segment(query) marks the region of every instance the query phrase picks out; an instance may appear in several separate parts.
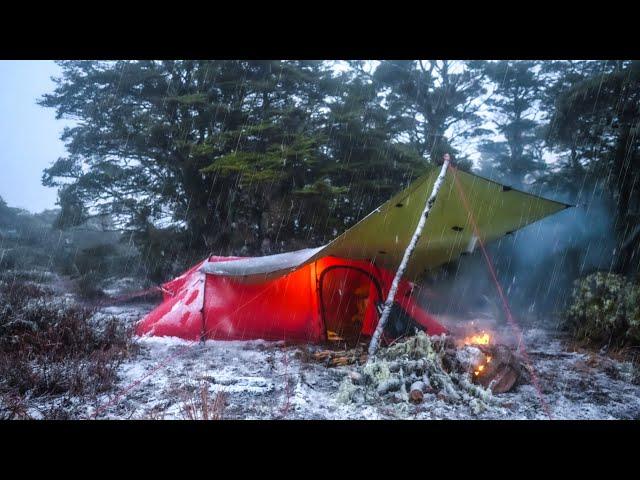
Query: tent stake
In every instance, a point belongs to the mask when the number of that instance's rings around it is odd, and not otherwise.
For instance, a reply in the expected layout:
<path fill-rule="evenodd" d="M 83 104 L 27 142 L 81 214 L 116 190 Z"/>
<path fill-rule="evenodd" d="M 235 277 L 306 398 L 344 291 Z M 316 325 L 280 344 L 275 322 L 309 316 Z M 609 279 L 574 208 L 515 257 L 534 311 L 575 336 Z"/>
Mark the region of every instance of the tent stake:
<path fill-rule="evenodd" d="M 370 358 L 374 356 L 377 350 L 382 333 L 391 311 L 400 281 L 406 269 L 409 260 L 414 250 L 421 235 L 432 207 L 434 204 L 438 193 L 443 183 L 446 174 L 450 159 L 449 154 L 445 154 L 443 164 L 440 172 L 434 184 L 431 194 L 426 202 L 419 221 L 412 238 L 405 251 L 404 255 L 393 280 L 379 321 L 370 342 L 368 353 Z"/>

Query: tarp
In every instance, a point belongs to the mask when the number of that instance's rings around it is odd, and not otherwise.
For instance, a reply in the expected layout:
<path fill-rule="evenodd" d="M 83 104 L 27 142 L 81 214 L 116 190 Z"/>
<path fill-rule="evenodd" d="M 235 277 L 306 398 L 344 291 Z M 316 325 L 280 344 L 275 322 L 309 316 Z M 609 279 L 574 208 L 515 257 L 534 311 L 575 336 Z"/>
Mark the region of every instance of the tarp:
<path fill-rule="evenodd" d="M 456 175 L 470 208 L 469 212 L 461 198 L 454 181 L 453 172 L 449 171 L 427 221 L 425 228 L 407 267 L 405 278 L 414 279 L 423 272 L 435 268 L 455 259 L 462 253 L 473 248 L 476 241 L 470 213 L 474 219 L 483 242 L 492 241 L 534 222 L 569 207 L 569 205 L 520 191 L 470 173 L 456 171 Z M 395 272 L 410 240 L 439 171 L 439 167 L 432 167 L 428 172 L 335 239 L 325 246 L 277 255 L 220 263 L 205 262 L 202 267 L 203 272 L 234 276 L 240 276 L 249 281 L 257 281 L 282 276 L 323 257 L 330 256 L 354 259 L 370 260 L 379 266 Z"/>

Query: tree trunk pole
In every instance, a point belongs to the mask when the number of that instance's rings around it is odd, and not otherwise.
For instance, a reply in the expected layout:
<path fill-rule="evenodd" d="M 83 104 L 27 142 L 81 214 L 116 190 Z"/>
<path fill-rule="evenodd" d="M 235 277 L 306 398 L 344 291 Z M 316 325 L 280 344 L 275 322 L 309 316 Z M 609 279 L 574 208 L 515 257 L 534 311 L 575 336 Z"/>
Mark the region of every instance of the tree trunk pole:
<path fill-rule="evenodd" d="M 449 154 L 445 154 L 443 164 L 440 172 L 434 184 L 431 194 L 427 200 L 419 221 L 412 238 L 405 251 L 404 255 L 393 280 L 380 318 L 375 331 L 370 342 L 368 352 L 370 358 L 374 356 L 377 350 L 382 333 L 391 311 L 400 281 L 406 269 L 409 260 L 419 240 L 431 210 L 434 204 L 439 191 L 443 183 L 446 174 L 450 159 Z"/>

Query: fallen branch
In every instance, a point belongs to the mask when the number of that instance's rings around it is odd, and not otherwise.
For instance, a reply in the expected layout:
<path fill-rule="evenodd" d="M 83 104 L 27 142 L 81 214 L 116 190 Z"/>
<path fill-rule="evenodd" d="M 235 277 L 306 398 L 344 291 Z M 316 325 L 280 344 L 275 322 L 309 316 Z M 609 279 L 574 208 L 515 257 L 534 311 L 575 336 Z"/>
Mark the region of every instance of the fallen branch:
<path fill-rule="evenodd" d="M 316 361 L 323 363 L 330 367 L 342 366 L 354 364 L 361 364 L 365 363 L 367 359 L 367 355 L 360 346 L 355 348 L 356 349 L 339 351 L 329 350 L 312 353 L 311 358 Z"/>

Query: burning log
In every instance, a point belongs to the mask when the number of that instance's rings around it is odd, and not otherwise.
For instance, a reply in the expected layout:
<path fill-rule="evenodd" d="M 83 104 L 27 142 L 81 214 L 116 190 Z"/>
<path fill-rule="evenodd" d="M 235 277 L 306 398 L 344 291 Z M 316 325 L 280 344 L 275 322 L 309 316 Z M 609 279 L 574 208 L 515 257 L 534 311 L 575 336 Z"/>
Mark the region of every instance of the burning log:
<path fill-rule="evenodd" d="M 484 354 L 484 363 L 479 364 L 474 372 L 474 381 L 485 388 L 489 388 L 494 394 L 504 393 L 510 391 L 520 379 L 525 379 L 526 373 L 522 361 L 508 346 L 497 344 L 499 345 L 482 345 L 477 348 Z"/>
<path fill-rule="evenodd" d="M 510 348 L 505 345 L 491 343 L 491 335 L 485 331 L 467 336 L 461 341 L 462 347 L 457 351 L 455 361 L 462 369 L 470 374 L 473 382 L 491 390 L 492 393 L 497 394 L 508 392 L 520 381 L 526 380 L 528 376 L 521 358 L 512 352 Z"/>

